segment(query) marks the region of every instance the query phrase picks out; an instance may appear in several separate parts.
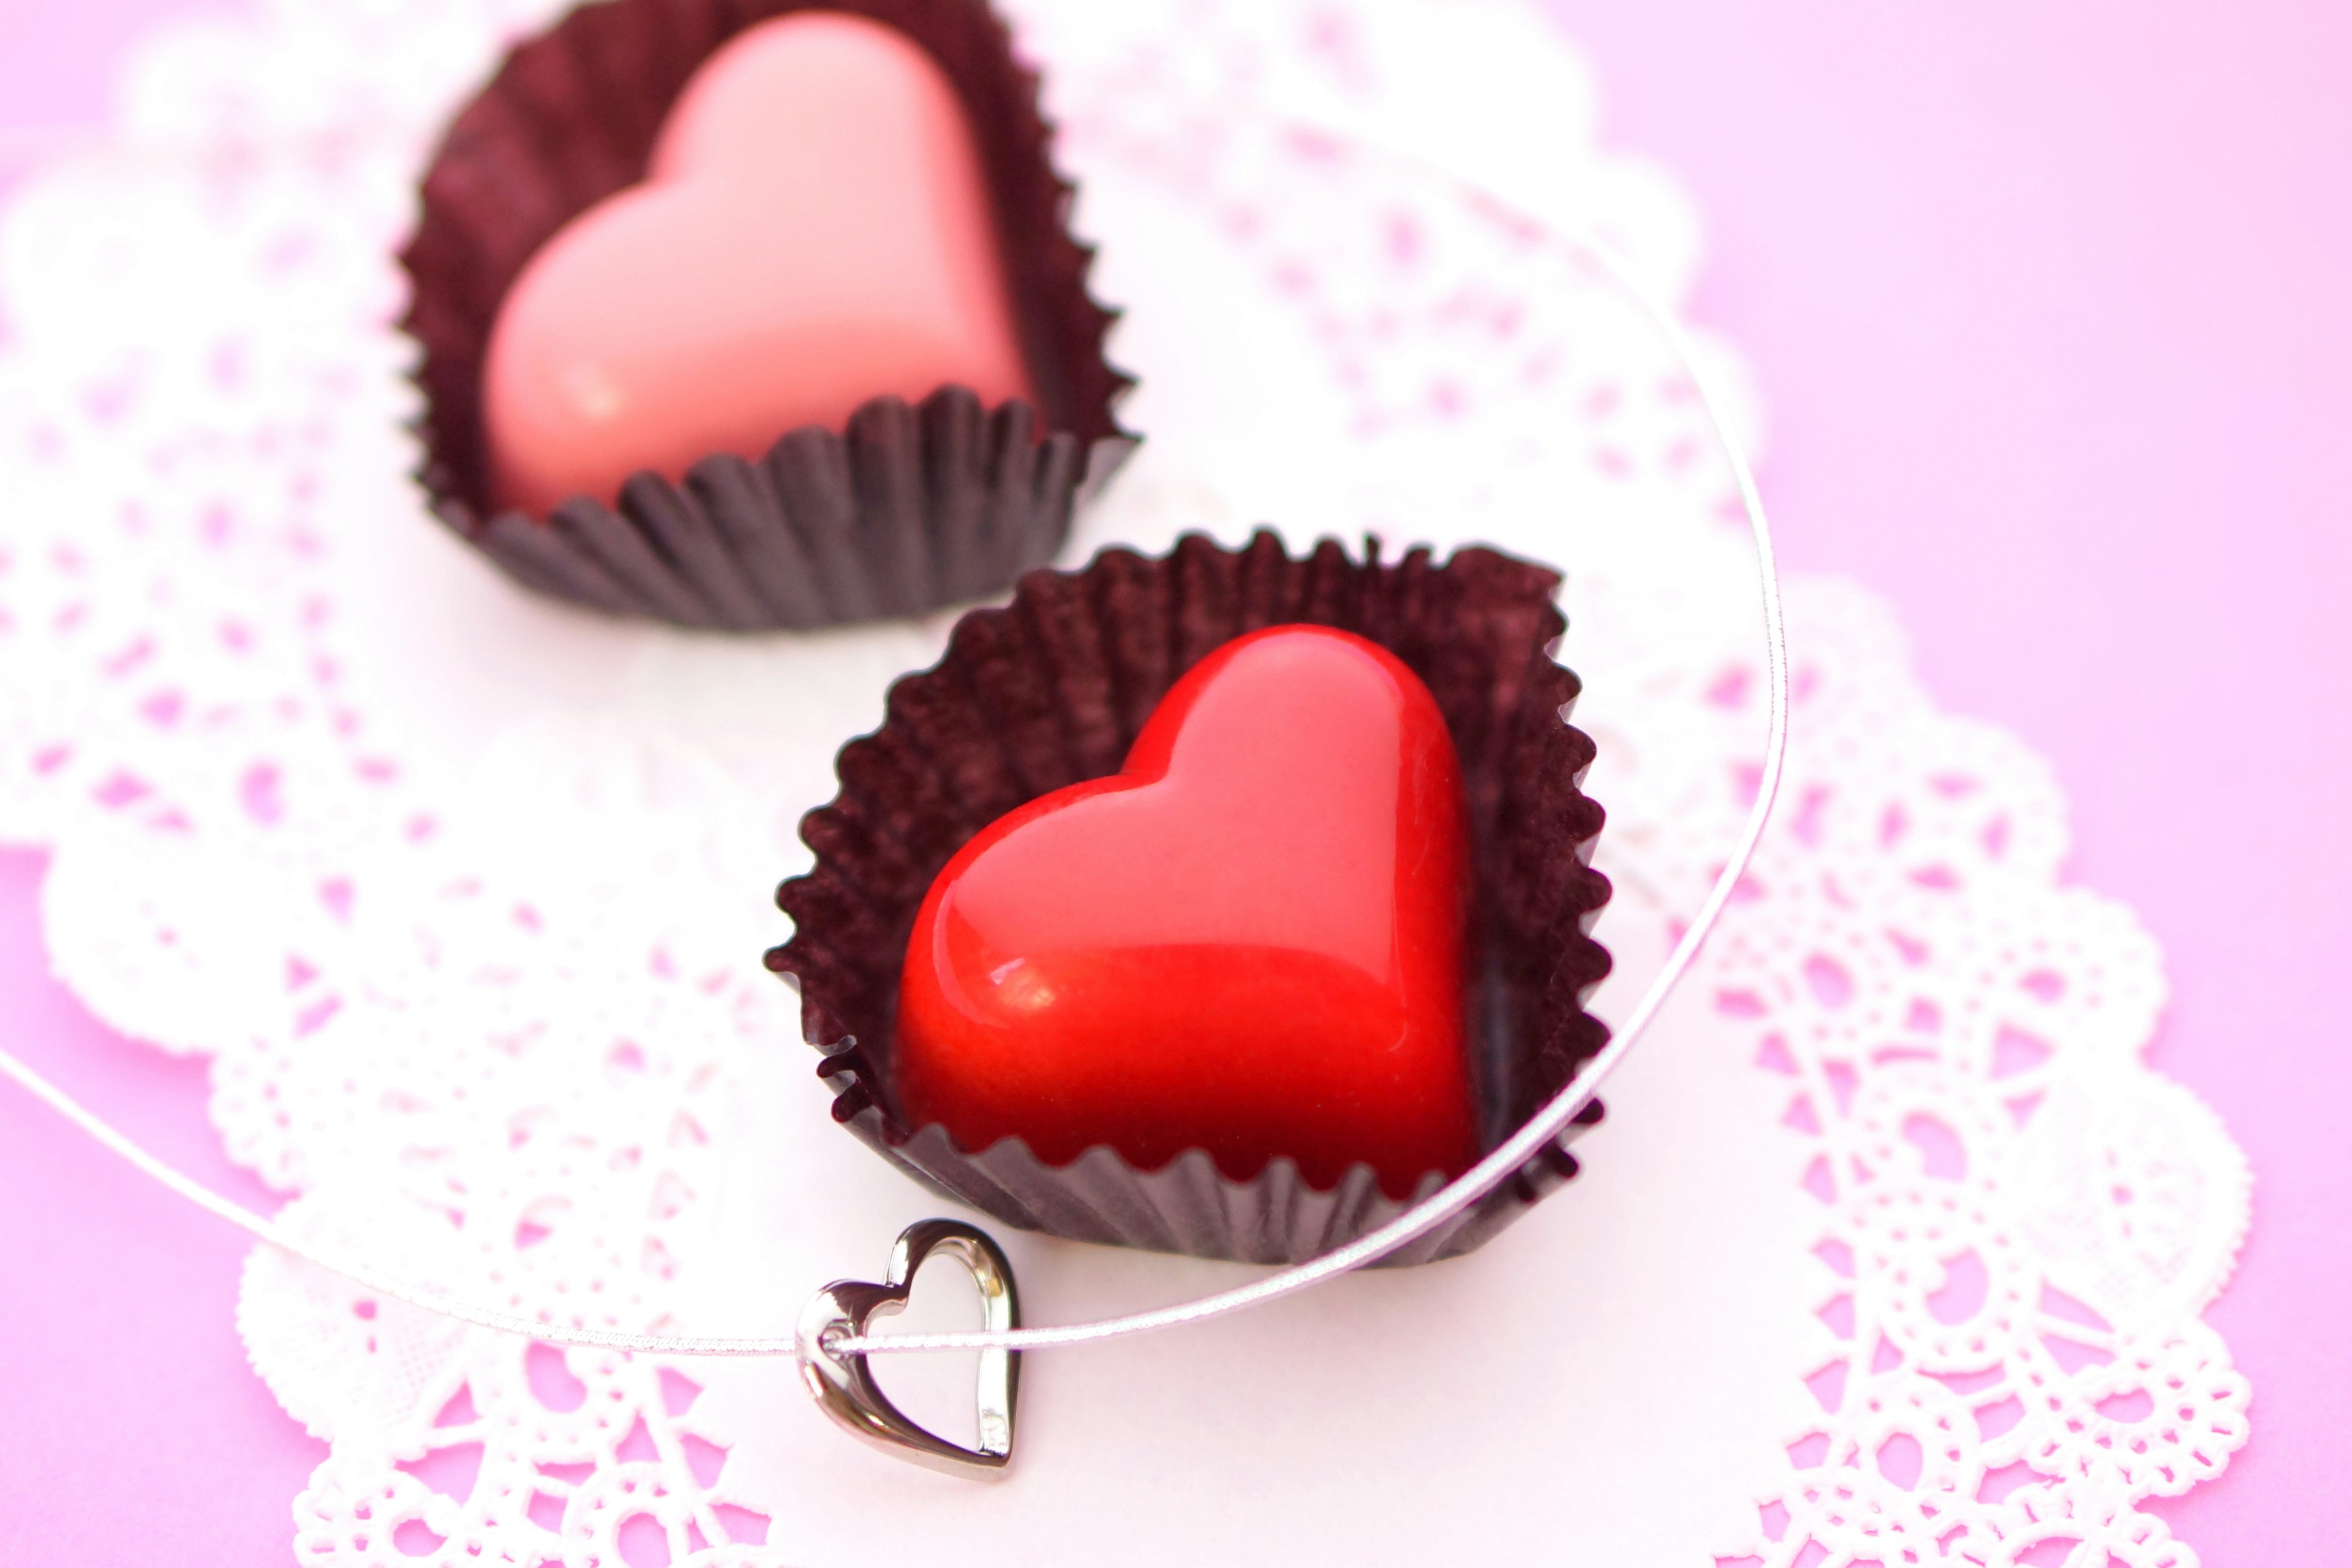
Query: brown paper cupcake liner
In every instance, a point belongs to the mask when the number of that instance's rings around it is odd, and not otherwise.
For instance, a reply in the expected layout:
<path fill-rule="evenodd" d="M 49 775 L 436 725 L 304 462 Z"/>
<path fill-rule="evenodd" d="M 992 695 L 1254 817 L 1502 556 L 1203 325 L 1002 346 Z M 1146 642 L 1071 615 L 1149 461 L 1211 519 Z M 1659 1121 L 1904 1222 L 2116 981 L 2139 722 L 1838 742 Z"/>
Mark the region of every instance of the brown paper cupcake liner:
<path fill-rule="evenodd" d="M 422 346 L 421 481 L 439 518 L 526 587 L 603 611 L 724 629 L 799 628 L 918 614 L 997 593 L 1059 550 L 1074 512 L 1135 445 L 1114 414 L 1131 381 L 1105 360 L 1102 341 L 1115 316 L 1087 290 L 1092 255 L 1065 226 L 1074 188 L 1055 169 L 1035 75 L 1015 59 L 1008 29 L 982 0 L 607 0 L 577 7 L 550 30 L 515 47 L 488 85 L 454 120 L 422 183 L 420 224 L 400 258 L 412 283 L 404 330 Z M 760 461 L 719 454 L 696 464 L 679 484 L 648 472 L 630 479 L 614 504 L 577 497 L 541 519 L 497 505 L 482 413 L 482 363 L 500 303 L 530 257 L 572 217 L 642 178 L 665 116 L 694 72 L 731 37 L 755 24 L 804 9 L 857 14 L 900 30 L 937 58 L 965 98 L 987 169 L 1021 342 L 1038 400 L 983 408 L 972 392 L 950 386 L 914 409 L 895 397 L 865 404 L 840 432 L 814 426 L 786 432 Z"/>
<path fill-rule="evenodd" d="M 1432 1171 L 1407 1200 L 1385 1195 L 1368 1163 L 1353 1167 L 1330 1189 L 1310 1186 L 1286 1158 L 1245 1182 L 1225 1176 L 1197 1149 L 1156 1170 L 1137 1169 L 1107 1146 L 1059 1166 L 1045 1164 L 1018 1138 L 967 1151 L 938 1125 L 909 1127 L 898 1113 L 891 1073 L 900 966 L 914 918 L 934 878 L 964 843 L 1006 812 L 1066 784 L 1114 773 L 1160 698 L 1189 668 L 1234 637 L 1266 626 L 1306 622 L 1340 627 L 1386 647 L 1425 680 L 1445 718 L 1463 765 L 1477 883 L 1469 992 L 1484 1147 L 1493 1148 L 1559 1092 L 1608 1037 L 1582 1004 L 1611 964 L 1589 931 L 1611 889 L 1589 861 L 1604 814 L 1580 788 L 1594 747 L 1567 719 L 1580 683 L 1549 656 L 1566 626 L 1554 606 L 1558 574 L 1486 549 L 1464 549 L 1439 565 L 1424 549 L 1383 564 L 1375 541 L 1360 563 L 1331 540 L 1297 559 L 1268 531 L 1237 551 L 1190 535 L 1161 559 L 1108 550 L 1079 573 L 1031 572 L 1005 607 L 966 614 L 939 665 L 893 684 L 881 730 L 848 743 L 838 756 L 839 795 L 802 823 L 815 865 L 777 891 L 796 931 L 767 962 L 798 984 L 805 1038 L 826 1054 L 818 1073 L 835 1092 L 834 1117 L 893 1163 L 1000 1221 L 1070 1238 L 1262 1263 L 1299 1262 L 1368 1234 L 1444 1183 Z M 1474 1250 L 1576 1172 L 1567 1142 L 1601 1118 L 1596 1102 L 1569 1132 L 1475 1205 L 1384 1261 L 1414 1264 Z"/>

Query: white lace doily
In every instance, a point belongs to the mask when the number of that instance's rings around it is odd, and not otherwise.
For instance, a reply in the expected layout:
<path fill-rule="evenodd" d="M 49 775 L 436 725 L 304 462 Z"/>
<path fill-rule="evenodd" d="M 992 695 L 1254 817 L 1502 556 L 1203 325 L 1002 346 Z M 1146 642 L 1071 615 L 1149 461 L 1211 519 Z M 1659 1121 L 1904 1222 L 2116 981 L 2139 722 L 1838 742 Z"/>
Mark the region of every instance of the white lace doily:
<path fill-rule="evenodd" d="M 331 1451 L 291 1511 L 300 1563 L 752 1563 L 1471 1560 L 2189 1565 L 2196 1556 L 2137 1505 L 2214 1475 L 2245 1437 L 2247 1386 L 2199 1313 L 2224 1282 L 2248 1212 L 2245 1165 L 2207 1110 L 2138 1059 L 2164 993 L 2158 954 L 2125 909 L 2061 883 L 2064 805 L 2042 764 L 2003 731 L 1933 708 L 1882 605 L 1846 584 L 1790 584 L 1798 687 L 1787 803 L 1739 904 L 1660 1030 L 1613 1083 L 1580 1180 L 1474 1258 L 1370 1277 L 1196 1331 L 1030 1359 L 1019 1473 L 978 1489 L 892 1465 L 838 1439 L 780 1366 L 566 1355 L 415 1315 L 262 1250 L 247 1265 L 239 1324 L 260 1375 Z M 444 1291 L 569 1322 L 775 1333 L 824 1279 L 875 1273 L 890 1237 L 935 1203 L 832 1127 L 786 993 L 756 962 L 783 934 L 769 890 L 804 862 L 793 823 L 831 794 L 832 751 L 877 721 L 887 680 L 936 654 L 948 623 L 736 640 L 604 621 L 519 595 L 429 521 L 414 489 L 395 248 L 432 134 L 541 2 L 276 0 L 249 21 L 173 31 L 142 52 L 111 149 L 55 164 L 13 200 L 0 265 L 0 838 L 51 847 L 45 920 L 59 973 L 121 1031 L 214 1061 L 215 1117 L 232 1152 L 292 1196 L 287 1217 Z M 1660 345 L 1569 254 L 1504 208 L 1360 145 L 1409 149 L 1538 215 L 1598 227 L 1677 297 L 1696 269 L 1696 223 L 1669 180 L 1596 147 L 1586 72 L 1545 25 L 1498 0 L 1024 0 L 1101 266 L 1147 446 L 1072 547 L 1280 524 L 1404 542 L 1483 539 L 1562 565 L 1618 898 L 1601 931 L 1621 963 L 1601 1010 L 1637 990 L 1731 837 L 1762 732 L 1748 567 L 1697 409 Z M 1036 1322 L 1177 1299 L 1240 1277 L 1238 1268 L 1007 1236 Z M 954 1366 L 886 1371 L 920 1415 L 956 1401 Z"/>

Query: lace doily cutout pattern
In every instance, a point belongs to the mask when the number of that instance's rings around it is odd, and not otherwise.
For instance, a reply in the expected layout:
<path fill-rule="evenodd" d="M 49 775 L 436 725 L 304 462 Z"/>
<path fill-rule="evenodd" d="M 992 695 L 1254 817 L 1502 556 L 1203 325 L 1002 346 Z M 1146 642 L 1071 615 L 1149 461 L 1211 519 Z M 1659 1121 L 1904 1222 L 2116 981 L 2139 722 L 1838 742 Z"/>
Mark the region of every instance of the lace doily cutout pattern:
<path fill-rule="evenodd" d="M 1787 1083 L 1786 1127 L 1812 1151 L 1802 1181 L 1822 1209 L 1818 1362 L 1806 1378 L 1820 1416 L 1790 1439 L 1791 1486 L 1760 1510 L 1758 1536 L 1721 1561 L 1773 1565 L 1926 1563 L 2189 1564 L 2196 1555 L 2135 1504 L 2210 1479 L 2247 1437 L 2248 1385 L 2197 1313 L 2227 1277 L 2246 1226 L 2248 1172 L 2211 1113 L 2138 1062 L 2164 997 L 2156 946 L 2123 907 L 2058 881 L 2066 846 L 2063 803 L 2043 765 L 2001 731 L 1936 712 L 1908 675 L 1906 651 L 1885 611 L 1849 587 L 1806 583 L 1794 596 L 1799 666 L 1787 808 L 1700 977 L 1719 1016 L 1752 1036 L 1756 1066 Z M 1706 700 L 1721 713 L 1728 756 L 1755 722 L 1759 672 L 1735 658 L 1712 676 Z M 1754 775 L 1732 769 L 1721 805 L 1728 811 Z"/>

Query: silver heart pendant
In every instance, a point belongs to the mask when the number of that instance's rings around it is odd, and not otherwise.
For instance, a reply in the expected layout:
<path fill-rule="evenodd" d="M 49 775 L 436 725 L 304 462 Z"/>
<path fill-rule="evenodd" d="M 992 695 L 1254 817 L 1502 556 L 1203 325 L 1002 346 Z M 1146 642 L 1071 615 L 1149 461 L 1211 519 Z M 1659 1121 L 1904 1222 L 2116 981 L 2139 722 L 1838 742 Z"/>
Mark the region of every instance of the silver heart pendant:
<path fill-rule="evenodd" d="M 988 1332 L 1018 1328 L 1017 1297 L 1010 1262 L 988 1235 L 961 1221 L 932 1218 L 904 1230 L 894 1247 L 884 1283 L 838 1280 L 813 1297 L 802 1313 L 797 1331 L 799 1364 L 804 1384 L 824 1412 L 849 1433 L 900 1458 L 970 1479 L 995 1479 L 1005 1472 L 1013 1444 L 1019 1352 L 982 1351 L 976 1389 L 979 1447 L 971 1449 L 947 1440 L 908 1419 L 877 1386 L 865 1353 L 836 1349 L 842 1342 L 865 1334 L 870 1320 L 903 1310 L 916 1272 L 934 1254 L 952 1258 L 963 1265 L 980 1291 Z"/>

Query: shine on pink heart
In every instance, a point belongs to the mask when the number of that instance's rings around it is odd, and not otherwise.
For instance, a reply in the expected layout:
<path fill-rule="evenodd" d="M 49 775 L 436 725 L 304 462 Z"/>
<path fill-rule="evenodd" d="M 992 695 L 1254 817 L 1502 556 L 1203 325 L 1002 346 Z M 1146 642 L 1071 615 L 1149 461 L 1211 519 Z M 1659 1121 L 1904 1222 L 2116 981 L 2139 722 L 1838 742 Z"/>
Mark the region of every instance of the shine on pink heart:
<path fill-rule="evenodd" d="M 500 306 L 484 368 L 486 419 L 502 501 L 538 513 L 575 494 L 610 501 L 628 475 L 646 468 L 676 479 L 700 458 L 726 451 L 755 458 L 785 432 L 812 424 L 840 429 L 858 405 L 884 394 L 919 400 L 949 383 L 970 386 L 988 405 L 1030 395 L 983 165 L 965 106 L 940 64 L 908 37 L 862 17 L 813 11 L 748 28 L 714 55 L 688 83 L 661 130 L 646 179 L 577 216 L 533 256 Z"/>

